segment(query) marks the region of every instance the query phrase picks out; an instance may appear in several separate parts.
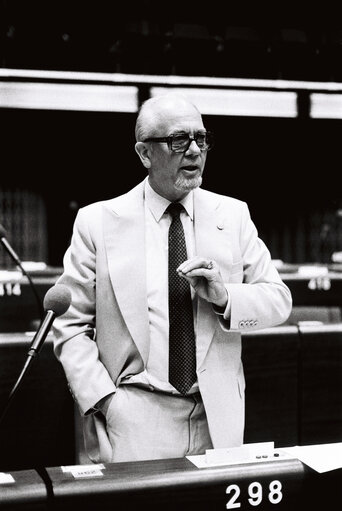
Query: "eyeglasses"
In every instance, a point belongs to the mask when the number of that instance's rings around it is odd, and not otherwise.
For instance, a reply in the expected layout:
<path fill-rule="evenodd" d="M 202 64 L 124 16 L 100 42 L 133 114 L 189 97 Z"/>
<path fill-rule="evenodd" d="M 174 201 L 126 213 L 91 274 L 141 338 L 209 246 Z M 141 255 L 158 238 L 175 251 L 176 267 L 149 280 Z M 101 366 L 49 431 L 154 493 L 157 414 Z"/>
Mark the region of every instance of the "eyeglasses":
<path fill-rule="evenodd" d="M 194 140 L 201 151 L 209 151 L 213 147 L 214 141 L 213 133 L 209 131 L 204 132 L 197 132 L 193 137 L 186 133 L 178 134 L 174 134 L 167 137 L 151 137 L 144 140 L 144 142 L 152 142 L 167 143 L 170 150 L 177 153 L 181 153 L 186 152 L 189 148 L 193 140 Z"/>

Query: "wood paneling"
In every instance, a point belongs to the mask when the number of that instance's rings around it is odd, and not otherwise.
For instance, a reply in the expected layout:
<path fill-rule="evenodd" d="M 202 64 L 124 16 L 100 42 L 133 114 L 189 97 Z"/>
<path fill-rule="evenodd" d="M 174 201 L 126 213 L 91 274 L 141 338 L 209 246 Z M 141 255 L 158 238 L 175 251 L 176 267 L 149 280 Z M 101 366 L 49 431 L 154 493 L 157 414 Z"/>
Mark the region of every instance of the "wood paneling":
<path fill-rule="evenodd" d="M 51 338 L 48 338 L 38 356 L 34 360 L 20 385 L 0 426 L 1 449 L 0 464 L 0 471 L 25 469 L 40 466 L 49 466 L 74 463 L 74 440 L 73 401 L 67 387 L 62 367 L 53 355 Z M 10 392 L 17 380 L 25 362 L 28 349 L 32 339 L 24 334 L 1 334 L 0 339 L 0 408 L 2 412 Z"/>

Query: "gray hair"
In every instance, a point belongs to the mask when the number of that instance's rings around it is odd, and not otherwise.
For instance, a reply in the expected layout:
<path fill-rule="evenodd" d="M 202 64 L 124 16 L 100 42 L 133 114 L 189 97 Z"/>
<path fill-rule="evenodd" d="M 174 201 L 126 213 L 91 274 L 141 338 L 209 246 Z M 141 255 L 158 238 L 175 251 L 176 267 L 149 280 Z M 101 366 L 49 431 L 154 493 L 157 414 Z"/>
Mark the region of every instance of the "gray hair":
<path fill-rule="evenodd" d="M 166 94 L 150 98 L 143 102 L 138 111 L 135 127 L 135 133 L 136 141 L 143 141 L 147 138 L 155 135 L 154 131 L 157 126 L 157 122 L 160 118 L 158 109 L 154 107 L 160 103 L 161 107 L 168 104 L 172 101 L 185 102 L 193 106 L 196 111 L 201 115 L 197 107 L 185 96 L 179 93 L 172 92 Z"/>

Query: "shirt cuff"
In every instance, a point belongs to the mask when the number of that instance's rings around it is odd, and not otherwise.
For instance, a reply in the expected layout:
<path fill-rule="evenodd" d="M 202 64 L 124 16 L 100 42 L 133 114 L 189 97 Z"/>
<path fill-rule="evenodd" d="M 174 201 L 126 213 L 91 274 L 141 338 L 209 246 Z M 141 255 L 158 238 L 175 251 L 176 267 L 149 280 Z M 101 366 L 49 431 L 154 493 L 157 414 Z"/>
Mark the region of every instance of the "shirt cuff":
<path fill-rule="evenodd" d="M 231 310 L 231 299 L 229 293 L 227 289 L 227 296 L 228 300 L 227 301 L 227 305 L 224 307 L 218 307 L 217 305 L 213 304 L 212 305 L 213 310 L 215 313 L 216 314 L 223 317 L 224 319 L 229 320 L 230 320 Z"/>

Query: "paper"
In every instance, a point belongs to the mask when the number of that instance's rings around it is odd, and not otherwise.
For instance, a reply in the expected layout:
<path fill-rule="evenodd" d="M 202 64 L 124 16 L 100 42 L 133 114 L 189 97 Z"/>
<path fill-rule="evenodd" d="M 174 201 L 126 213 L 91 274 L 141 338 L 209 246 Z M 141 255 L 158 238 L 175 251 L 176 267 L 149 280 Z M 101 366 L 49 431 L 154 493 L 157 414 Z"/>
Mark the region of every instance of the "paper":
<path fill-rule="evenodd" d="M 46 263 L 45 262 L 27 261 L 22 261 L 22 265 L 26 272 L 27 270 L 28 272 L 35 271 L 42 271 L 46 269 L 47 267 Z"/>
<path fill-rule="evenodd" d="M 274 442 L 263 442 L 259 443 L 244 444 L 240 447 L 228 448 L 210 449 L 206 450 L 206 460 L 208 465 L 237 462 L 242 463 L 258 457 L 273 455 L 274 447 Z"/>
<path fill-rule="evenodd" d="M 14 483 L 15 481 L 12 475 L 8 473 L 0 472 L 0 484 L 3 484 Z"/>
<path fill-rule="evenodd" d="M 65 466 L 61 466 L 61 470 L 65 473 L 69 471 L 74 478 L 84 478 L 99 477 L 103 476 L 102 470 L 106 468 L 104 464 L 89 464 L 87 465 L 79 465 Z"/>
<path fill-rule="evenodd" d="M 226 465 L 226 466 L 240 464 L 264 462 L 274 461 L 282 459 L 293 459 L 293 456 L 274 448 L 274 442 L 263 442 L 261 443 L 245 444 L 239 447 L 233 448 L 209 449 L 204 455 L 188 456 L 186 457 L 198 468 L 205 468 Z"/>
<path fill-rule="evenodd" d="M 342 468 L 342 441 L 341 443 L 323 444 L 303 446 L 298 446 L 282 448 L 281 451 L 285 452 L 295 457 L 308 466 L 320 473 Z"/>
<path fill-rule="evenodd" d="M 0 270 L 0 282 L 3 283 L 15 283 L 21 280 L 22 276 L 22 272 L 20 271 Z"/>
<path fill-rule="evenodd" d="M 81 466 L 77 471 L 75 471 L 71 472 L 71 473 L 74 478 L 79 478 L 77 479 L 83 478 L 102 477 L 103 475 L 103 471 L 97 468 L 82 470 Z"/>
<path fill-rule="evenodd" d="M 77 472 L 81 470 L 83 471 L 87 471 L 87 470 L 91 471 L 95 469 L 101 470 L 105 469 L 105 465 L 101 463 L 102 464 L 91 464 L 77 465 L 61 466 L 61 470 L 64 472 L 70 472 L 72 473 Z"/>
<path fill-rule="evenodd" d="M 328 267 L 326 266 L 312 265 L 303 265 L 305 266 L 300 266 L 298 269 L 298 274 L 303 277 L 316 277 L 326 275 L 328 274 Z"/>

